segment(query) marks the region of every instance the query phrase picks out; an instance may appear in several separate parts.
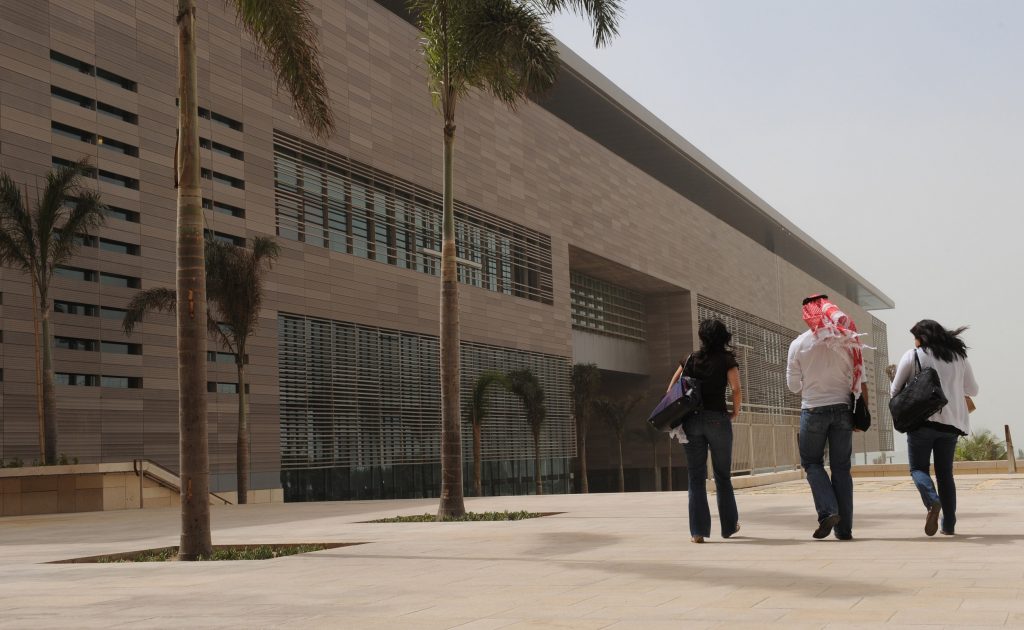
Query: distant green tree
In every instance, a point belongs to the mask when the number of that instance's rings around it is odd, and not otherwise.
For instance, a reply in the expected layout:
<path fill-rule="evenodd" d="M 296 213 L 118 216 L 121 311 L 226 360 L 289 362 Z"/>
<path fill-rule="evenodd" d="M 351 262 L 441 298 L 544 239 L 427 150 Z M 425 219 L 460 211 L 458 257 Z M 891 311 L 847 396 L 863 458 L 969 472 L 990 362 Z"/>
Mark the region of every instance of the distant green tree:
<path fill-rule="evenodd" d="M 986 461 L 1001 460 L 1006 458 L 1006 452 L 1005 443 L 999 440 L 991 431 L 987 429 L 979 433 L 974 433 L 970 436 L 959 440 L 955 452 L 954 458 L 958 461 Z"/>
<path fill-rule="evenodd" d="M 628 424 L 632 416 L 633 411 L 640 399 L 637 395 L 619 399 L 600 398 L 596 401 L 595 406 L 598 414 L 607 424 L 612 431 L 616 440 L 618 453 L 618 492 L 624 492 L 624 465 L 622 451 L 622 446 Z"/>
<path fill-rule="evenodd" d="M 593 413 L 594 400 L 600 385 L 601 374 L 598 365 L 591 363 L 584 364 L 578 363 L 572 367 L 572 379 L 573 411 L 576 425 L 577 443 L 577 472 L 579 479 L 579 492 L 584 493 L 589 493 L 587 457 L 586 459 L 587 439 L 591 417 Z"/>
<path fill-rule="evenodd" d="M 507 386 L 510 392 L 517 396 L 520 400 L 526 413 L 526 418 L 530 426 L 533 438 L 534 448 L 534 470 L 537 496 L 543 494 L 543 488 L 540 461 L 540 450 L 539 446 L 541 429 L 546 417 L 545 397 L 543 388 L 535 375 L 528 369 L 510 371 L 507 376 Z"/>
<path fill-rule="evenodd" d="M 482 426 L 489 410 L 489 400 L 488 391 L 492 385 L 507 386 L 507 379 L 505 374 L 495 371 L 485 371 L 475 381 L 469 406 L 469 412 L 473 435 L 473 490 L 476 497 L 482 496 L 482 461 L 481 457 L 482 443 Z"/>

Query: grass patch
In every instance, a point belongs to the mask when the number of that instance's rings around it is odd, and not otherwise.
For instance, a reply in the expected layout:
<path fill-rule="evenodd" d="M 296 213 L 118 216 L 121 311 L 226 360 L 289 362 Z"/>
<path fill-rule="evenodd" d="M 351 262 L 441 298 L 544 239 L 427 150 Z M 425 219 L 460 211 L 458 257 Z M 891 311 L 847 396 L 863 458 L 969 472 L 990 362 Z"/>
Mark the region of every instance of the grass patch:
<path fill-rule="evenodd" d="M 497 521 L 515 521 L 542 517 L 549 514 L 543 513 L 534 513 L 523 510 L 512 512 L 507 511 L 497 512 L 482 512 L 478 513 L 468 512 L 461 517 L 444 519 L 445 522 Z M 427 513 L 420 515 L 399 516 L 368 521 L 372 523 L 408 523 L 437 522 L 436 514 Z"/>
<path fill-rule="evenodd" d="M 306 543 L 302 544 L 229 545 L 214 546 L 212 555 L 208 557 L 201 557 L 199 561 L 252 560 L 264 560 L 342 547 L 362 543 Z M 64 560 L 55 563 L 112 563 L 177 561 L 178 546 L 171 546 L 130 552 Z"/>

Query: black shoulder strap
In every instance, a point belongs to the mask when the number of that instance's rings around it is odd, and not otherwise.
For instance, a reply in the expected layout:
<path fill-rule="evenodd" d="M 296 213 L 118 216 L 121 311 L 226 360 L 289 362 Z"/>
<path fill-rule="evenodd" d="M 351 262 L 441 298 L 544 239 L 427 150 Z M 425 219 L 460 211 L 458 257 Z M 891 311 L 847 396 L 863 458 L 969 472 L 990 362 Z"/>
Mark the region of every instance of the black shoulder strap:
<path fill-rule="evenodd" d="M 684 362 L 681 375 L 685 375 L 687 368 L 691 362 L 693 358 L 693 354 L 692 351 Z"/>
<path fill-rule="evenodd" d="M 914 353 L 915 365 L 916 363 L 917 371 L 918 373 L 922 371 L 923 369 L 921 365 L 917 350 L 915 347 Z"/>

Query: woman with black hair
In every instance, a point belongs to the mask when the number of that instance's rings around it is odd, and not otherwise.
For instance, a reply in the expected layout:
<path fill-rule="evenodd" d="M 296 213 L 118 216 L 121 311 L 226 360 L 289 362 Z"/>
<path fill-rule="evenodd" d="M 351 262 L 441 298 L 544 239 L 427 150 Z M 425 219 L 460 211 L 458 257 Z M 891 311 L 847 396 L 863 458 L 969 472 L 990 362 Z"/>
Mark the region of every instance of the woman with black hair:
<path fill-rule="evenodd" d="M 891 385 L 891 395 L 895 396 L 918 370 L 930 367 L 937 371 L 948 403 L 919 428 L 907 434 L 910 472 L 927 510 L 925 534 L 932 537 L 937 531 L 940 510 L 942 514 L 941 534 L 954 535 L 956 520 L 956 493 L 953 472 L 954 451 L 959 437 L 967 435 L 970 431 L 966 397 L 978 395 L 978 385 L 967 357 L 966 346 L 960 335 L 967 327 L 949 331 L 934 320 L 921 320 L 910 329 L 916 345 L 901 358 Z M 938 492 L 929 473 L 929 462 L 933 455 Z"/>
<path fill-rule="evenodd" d="M 729 348 L 731 334 L 721 320 L 709 319 L 701 322 L 698 329 L 701 348 L 682 361 L 670 381 L 668 389 L 683 375 L 700 380 L 703 405 L 703 409 L 684 419 L 683 426 L 688 442 L 684 445 L 687 456 L 689 515 L 691 539 L 693 543 L 701 543 L 711 534 L 711 519 L 706 490 L 707 460 L 710 450 L 722 538 L 728 538 L 739 531 L 738 514 L 731 478 L 731 466 L 733 439 L 732 422 L 740 412 L 741 402 L 740 378 L 737 361 Z M 725 399 L 726 384 L 732 389 L 732 413 L 727 410 Z"/>

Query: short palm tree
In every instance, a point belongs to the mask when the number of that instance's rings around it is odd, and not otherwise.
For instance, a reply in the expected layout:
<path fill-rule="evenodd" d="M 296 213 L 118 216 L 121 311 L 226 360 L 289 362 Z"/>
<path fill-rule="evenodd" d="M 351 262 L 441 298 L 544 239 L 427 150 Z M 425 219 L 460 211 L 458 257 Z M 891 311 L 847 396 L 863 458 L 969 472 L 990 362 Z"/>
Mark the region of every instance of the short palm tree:
<path fill-rule="evenodd" d="M 199 160 L 197 55 L 196 38 L 196 0 L 174 0 L 177 31 L 178 71 L 178 136 L 175 155 L 175 180 L 177 187 L 177 294 L 186 297 L 176 303 L 179 389 L 179 437 L 182 527 L 178 559 L 193 560 L 212 554 L 209 506 L 208 448 L 206 414 L 206 344 L 207 330 L 202 197 Z M 226 0 L 226 4 L 235 10 L 237 23 L 253 38 L 256 51 L 264 57 L 293 102 L 299 120 L 316 135 L 326 138 L 334 130 L 334 123 L 328 92 L 319 61 L 318 37 L 305 0 Z"/>
<path fill-rule="evenodd" d="M 250 249 L 216 241 L 206 242 L 206 282 L 208 290 L 207 328 L 226 350 L 234 354 L 238 380 L 238 412 L 236 457 L 238 504 L 246 504 L 249 482 L 249 467 L 248 387 L 245 369 L 249 340 L 258 327 L 263 295 L 264 278 L 281 251 L 278 245 L 272 238 L 257 237 L 252 240 Z M 178 297 L 174 290 L 166 288 L 154 288 L 139 292 L 130 302 L 122 323 L 125 333 L 131 334 L 135 326 L 143 320 L 146 313 L 152 311 L 175 312 Z"/>
<path fill-rule="evenodd" d="M 540 382 L 529 369 L 510 371 L 507 376 L 507 386 L 509 391 L 519 398 L 523 406 L 532 434 L 534 447 L 534 471 L 537 496 L 543 494 L 543 487 L 540 460 L 540 437 L 542 426 L 546 418 L 545 394 Z"/>
<path fill-rule="evenodd" d="M 1005 443 L 999 440 L 991 431 L 986 429 L 978 433 L 973 433 L 969 436 L 958 441 L 955 452 L 955 459 L 961 461 L 992 461 L 1006 459 L 1006 453 Z"/>
<path fill-rule="evenodd" d="M 489 398 L 488 391 L 492 385 L 506 386 L 506 378 L 503 373 L 495 371 L 486 371 L 479 376 L 475 382 L 469 406 L 470 419 L 473 430 L 473 490 L 476 497 L 482 496 L 482 462 L 481 458 L 482 440 L 482 425 L 489 411 Z"/>
<path fill-rule="evenodd" d="M 577 473 L 579 480 L 581 493 L 589 493 L 587 458 L 586 454 L 589 425 L 593 411 L 594 400 L 600 385 L 600 371 L 597 365 L 592 363 L 578 364 L 573 365 L 571 377 L 572 381 L 573 409 L 576 427 L 577 443 Z"/>
<path fill-rule="evenodd" d="M 633 411 L 641 398 L 632 396 L 621 399 L 610 399 L 606 398 L 598 399 L 595 404 L 598 413 L 608 425 L 616 439 L 618 454 L 618 492 L 624 492 L 624 467 L 622 451 L 622 446 L 628 424 L 632 417 Z"/>
<path fill-rule="evenodd" d="M 422 47 L 428 74 L 430 91 L 443 119 L 444 167 L 441 275 L 441 304 L 440 345 L 442 422 L 441 445 L 442 483 L 438 520 L 465 514 L 463 494 L 460 413 L 459 319 L 455 230 L 453 207 L 455 121 L 457 104 L 472 89 L 484 90 L 512 108 L 531 95 L 543 92 L 554 84 L 558 66 L 557 43 L 546 27 L 546 19 L 556 11 L 573 10 L 591 20 L 596 44 L 603 45 L 616 33 L 621 0 L 410 0 L 408 4 L 422 32 Z"/>
<path fill-rule="evenodd" d="M 32 306 L 34 318 L 41 322 L 41 339 L 36 338 L 36 352 L 41 354 L 41 374 L 37 371 L 37 398 L 41 400 L 42 414 L 42 459 L 44 464 L 57 462 L 58 433 L 53 363 L 50 288 L 57 267 L 67 262 L 74 256 L 80 245 L 82 236 L 87 236 L 104 223 L 104 208 L 98 192 L 81 187 L 81 179 L 91 168 L 84 158 L 77 163 L 59 167 L 49 172 L 32 208 L 28 207 L 27 191 L 24 196 L 7 172 L 0 173 L 0 264 L 17 268 L 29 275 L 35 300 Z"/>

